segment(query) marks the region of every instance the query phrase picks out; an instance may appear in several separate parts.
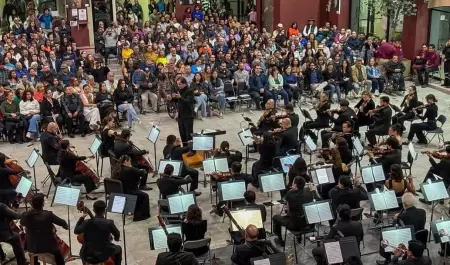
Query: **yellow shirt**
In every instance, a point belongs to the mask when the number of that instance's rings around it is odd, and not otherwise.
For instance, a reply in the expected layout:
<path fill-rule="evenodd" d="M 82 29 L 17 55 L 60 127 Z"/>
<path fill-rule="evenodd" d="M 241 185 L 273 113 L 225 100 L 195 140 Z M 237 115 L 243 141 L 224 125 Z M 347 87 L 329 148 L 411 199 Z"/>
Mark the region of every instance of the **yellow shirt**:
<path fill-rule="evenodd" d="M 164 57 L 159 57 L 158 59 L 157 57 L 156 64 L 161 63 L 165 66 L 167 63 L 167 59 Z"/>
<path fill-rule="evenodd" d="M 122 58 L 123 60 L 127 60 L 133 53 L 133 50 L 130 48 L 126 48 L 122 49 Z"/>

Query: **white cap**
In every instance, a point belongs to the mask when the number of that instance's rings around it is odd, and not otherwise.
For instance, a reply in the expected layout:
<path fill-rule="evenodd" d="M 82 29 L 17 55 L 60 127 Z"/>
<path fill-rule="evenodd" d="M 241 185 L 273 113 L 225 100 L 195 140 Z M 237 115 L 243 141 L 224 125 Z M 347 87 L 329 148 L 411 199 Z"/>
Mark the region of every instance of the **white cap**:
<path fill-rule="evenodd" d="M 283 27 L 283 24 L 281 23 L 280 22 L 277 26 L 281 28 Z"/>

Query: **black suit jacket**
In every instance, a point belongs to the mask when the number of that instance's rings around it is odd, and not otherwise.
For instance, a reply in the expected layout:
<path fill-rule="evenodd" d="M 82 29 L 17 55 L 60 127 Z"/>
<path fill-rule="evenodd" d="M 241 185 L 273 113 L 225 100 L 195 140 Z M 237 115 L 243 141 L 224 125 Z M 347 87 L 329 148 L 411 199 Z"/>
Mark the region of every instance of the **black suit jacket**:
<path fill-rule="evenodd" d="M 374 121 L 374 126 L 376 127 L 389 128 L 389 127 L 391 124 L 392 113 L 392 109 L 388 106 L 381 110 L 378 114 L 373 116 Z"/>
<path fill-rule="evenodd" d="M 58 73 L 60 71 L 62 62 L 61 61 L 60 59 L 55 59 L 55 67 L 54 67 L 52 62 L 50 58 L 48 59 L 48 63 L 50 67 L 50 68 Z"/>
<path fill-rule="evenodd" d="M 281 133 L 276 136 L 280 141 L 279 153 L 282 155 L 286 155 L 287 151 L 297 147 L 298 143 L 298 131 L 297 127 L 293 127 L 291 126 L 285 131 Z"/>
<path fill-rule="evenodd" d="M 269 247 L 275 252 L 279 252 L 269 241 L 263 240 L 258 240 L 256 241 L 248 241 L 241 245 L 236 245 L 235 251 L 231 257 L 232 262 L 238 265 L 250 265 L 250 259 L 253 258 L 259 257 L 263 255 L 263 253 L 267 252 L 266 248 Z"/>
<path fill-rule="evenodd" d="M 181 251 L 179 252 L 167 252 L 159 253 L 157 257 L 156 264 L 154 265 L 197 265 L 199 264 L 195 257 L 193 253 Z"/>
<path fill-rule="evenodd" d="M 414 226 L 415 231 L 423 230 L 425 228 L 426 216 L 426 212 L 424 209 L 420 209 L 413 206 L 414 207 L 407 208 L 403 213 L 398 216 L 398 220 L 400 220 L 404 223 L 405 227 L 410 225 Z"/>
<path fill-rule="evenodd" d="M 333 210 L 335 211 L 339 205 L 344 204 L 345 204 L 349 205 L 351 209 L 361 208 L 360 207 L 360 201 L 362 200 L 366 200 L 368 199 L 368 195 L 366 190 L 361 186 L 356 187 L 352 189 L 343 188 L 341 189 L 337 186 L 334 187 L 334 188 L 330 190 L 329 195 L 332 201 Z"/>
<path fill-rule="evenodd" d="M 25 227 L 25 231 L 27 236 L 27 250 L 32 253 L 44 253 L 58 251 L 59 249 L 58 245 L 55 238 L 53 230 L 54 228 L 54 224 L 63 227 L 69 227 L 66 221 L 53 214 L 53 212 L 45 210 L 37 210 L 33 209 L 23 213 L 21 219 L 20 224 Z"/>
<path fill-rule="evenodd" d="M 339 235 L 338 232 L 339 231 L 346 237 L 348 237 L 355 236 L 357 240 L 359 247 L 359 243 L 363 240 L 364 233 L 363 228 L 361 222 L 355 221 L 344 221 L 340 220 L 334 225 L 332 227 L 328 235 L 327 236 L 328 239 L 332 239 Z"/>
<path fill-rule="evenodd" d="M 106 260 L 111 256 L 114 255 L 114 250 L 112 244 L 109 239 L 111 234 L 116 242 L 120 239 L 120 233 L 113 221 L 102 217 L 96 217 L 88 220 L 84 220 L 84 218 L 80 218 L 76 224 L 74 229 L 74 233 L 78 235 L 83 234 L 84 243 L 81 248 L 80 252 L 80 256 L 85 260 L 93 262 L 102 262 Z"/>
<path fill-rule="evenodd" d="M 349 108 L 348 108 L 343 111 L 344 112 L 339 113 L 338 117 L 336 118 L 331 118 L 334 124 L 334 126 L 332 130 L 335 131 L 341 132 L 342 130 L 342 124 L 347 121 L 348 122 L 349 122 L 356 118 L 356 115 L 353 109 Z"/>
<path fill-rule="evenodd" d="M 396 258 L 395 256 L 389 264 L 408 265 L 431 265 L 432 263 L 431 259 L 429 257 L 423 256 L 423 257 L 416 259 L 409 259 L 409 258 L 405 260 L 398 260 L 397 256 Z"/>
<path fill-rule="evenodd" d="M 186 180 L 188 179 L 173 177 L 165 176 L 158 179 L 157 180 L 157 185 L 160 191 L 162 198 L 163 199 L 167 199 L 167 196 L 170 195 L 177 194 L 179 191 L 179 187 L 185 184 L 187 184 L 191 182 L 191 180 Z"/>
<path fill-rule="evenodd" d="M 123 155 L 128 155 L 133 161 L 137 158 L 136 157 L 144 155 L 147 152 L 143 150 L 140 151 L 133 149 L 132 145 L 125 141 L 121 139 L 117 139 L 114 144 L 114 152 L 115 154 L 117 159 L 118 159 Z"/>
<path fill-rule="evenodd" d="M 76 162 L 81 160 L 85 160 L 87 158 L 84 156 L 77 156 L 73 153 L 66 150 L 59 149 L 57 157 L 57 161 L 58 161 L 60 166 L 59 169 L 60 176 L 62 179 L 71 178 L 75 175 L 77 174 L 76 169 Z"/>
<path fill-rule="evenodd" d="M 181 97 L 177 99 L 178 101 L 178 111 L 179 115 L 177 119 L 182 120 L 194 119 L 194 103 L 193 105 L 194 99 L 194 90 L 188 87 L 187 87 L 180 91 L 180 95 Z"/>
<path fill-rule="evenodd" d="M 388 180 L 391 165 L 396 164 L 401 164 L 401 150 L 397 150 L 394 150 L 390 153 L 386 154 L 383 156 L 375 159 L 375 160 L 377 163 L 381 163 L 382 165 L 386 180 L 387 178 Z"/>
<path fill-rule="evenodd" d="M 42 157 L 44 161 L 45 162 L 46 162 L 50 165 L 57 165 L 59 164 L 57 160 L 57 155 L 60 147 L 57 141 L 57 136 L 49 132 L 45 131 L 41 134 L 41 135 L 40 139 L 42 151 Z"/>
<path fill-rule="evenodd" d="M 0 202 L 0 242 L 8 239 L 12 237 L 13 236 L 13 232 L 12 232 L 10 227 L 9 224 L 10 221 L 16 219 L 20 219 L 20 214 L 17 213 L 12 210 L 7 206 L 4 203 Z"/>

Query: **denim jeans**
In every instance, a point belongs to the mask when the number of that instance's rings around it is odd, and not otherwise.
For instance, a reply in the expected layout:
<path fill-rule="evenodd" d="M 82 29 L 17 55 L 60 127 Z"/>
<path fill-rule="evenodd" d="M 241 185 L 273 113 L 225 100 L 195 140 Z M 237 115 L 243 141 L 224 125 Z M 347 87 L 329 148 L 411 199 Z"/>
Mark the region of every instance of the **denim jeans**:
<path fill-rule="evenodd" d="M 375 93 L 376 89 L 377 90 L 381 93 L 383 91 L 384 85 L 384 79 L 382 78 L 369 78 L 369 79 L 372 83 L 371 93 Z"/>
<path fill-rule="evenodd" d="M 207 102 L 206 104 L 207 95 L 205 94 L 200 94 L 199 96 L 195 96 L 194 98 L 196 103 L 195 102 L 195 107 L 197 108 L 201 108 L 201 113 L 202 117 L 206 117 L 207 115 L 206 111 L 207 109 Z"/>
<path fill-rule="evenodd" d="M 328 84 L 327 88 L 329 96 L 329 99 L 331 99 L 333 98 L 333 94 L 336 93 L 337 97 L 337 101 L 339 102 L 341 98 L 341 94 L 340 87 L 339 85 L 332 84 Z"/>
<path fill-rule="evenodd" d="M 280 89 L 282 90 L 273 90 L 271 91 L 273 100 L 275 101 L 275 107 L 278 100 L 278 95 L 280 94 L 284 102 L 284 106 L 285 105 L 289 104 L 289 96 L 285 89 Z"/>
<path fill-rule="evenodd" d="M 40 119 L 40 115 L 38 114 L 34 114 L 28 121 L 28 132 L 33 133 L 36 137 L 40 137 L 40 134 L 38 126 L 38 122 Z"/>
<path fill-rule="evenodd" d="M 218 92 L 213 92 L 213 95 L 210 95 L 210 99 L 217 100 L 219 104 L 219 108 L 221 111 L 225 110 L 226 105 L 225 94 L 223 91 L 220 91 Z M 216 94 L 216 93 L 217 93 L 217 97 Z"/>
<path fill-rule="evenodd" d="M 131 127 L 133 121 L 138 121 L 140 120 L 132 104 L 128 103 L 129 104 L 122 104 L 118 106 L 119 111 L 123 112 L 126 111 L 127 111 L 127 122 L 129 127 Z M 129 106 L 127 109 L 127 105 Z"/>

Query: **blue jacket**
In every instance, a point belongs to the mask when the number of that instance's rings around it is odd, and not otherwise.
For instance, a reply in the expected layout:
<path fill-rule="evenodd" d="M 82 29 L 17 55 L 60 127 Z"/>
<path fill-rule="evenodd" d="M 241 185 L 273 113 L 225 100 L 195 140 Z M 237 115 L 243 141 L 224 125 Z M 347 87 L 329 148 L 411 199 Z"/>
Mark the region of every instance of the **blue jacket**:
<path fill-rule="evenodd" d="M 203 16 L 204 18 L 203 12 L 200 10 L 196 11 L 198 10 L 194 10 L 192 13 L 192 20 L 197 19 L 198 19 L 199 22 L 203 21 Z"/>
<path fill-rule="evenodd" d="M 161 13 L 165 11 L 165 3 L 162 1 L 160 1 L 156 3 L 157 8 L 159 13 Z"/>
<path fill-rule="evenodd" d="M 249 80 L 249 84 L 250 92 L 255 91 L 256 91 L 259 93 L 260 88 L 264 87 L 262 88 L 268 89 L 269 86 L 268 79 L 265 74 L 261 74 L 258 76 L 254 74 L 250 76 Z M 262 87 L 258 85 L 259 81 L 258 80 L 259 78 L 262 85 Z"/>
<path fill-rule="evenodd" d="M 376 78 L 380 77 L 381 73 L 380 69 L 378 68 L 380 67 L 373 66 L 375 67 L 367 66 L 366 65 L 366 69 L 367 77 L 370 78 Z"/>
<path fill-rule="evenodd" d="M 41 27 L 45 28 L 46 29 L 51 29 L 52 27 L 52 22 L 53 18 L 52 18 L 51 14 L 45 15 L 46 14 L 41 14 L 43 15 L 39 16 L 39 22 L 41 22 Z"/>
<path fill-rule="evenodd" d="M 21 68 L 23 69 L 19 71 L 18 69 L 15 70 L 17 77 L 20 78 L 24 75 L 26 75 L 29 80 L 29 73 L 27 69 L 25 68 Z"/>
<path fill-rule="evenodd" d="M 297 77 L 293 74 L 292 73 L 289 75 L 283 75 L 284 84 L 295 84 L 299 83 L 297 81 Z"/>

